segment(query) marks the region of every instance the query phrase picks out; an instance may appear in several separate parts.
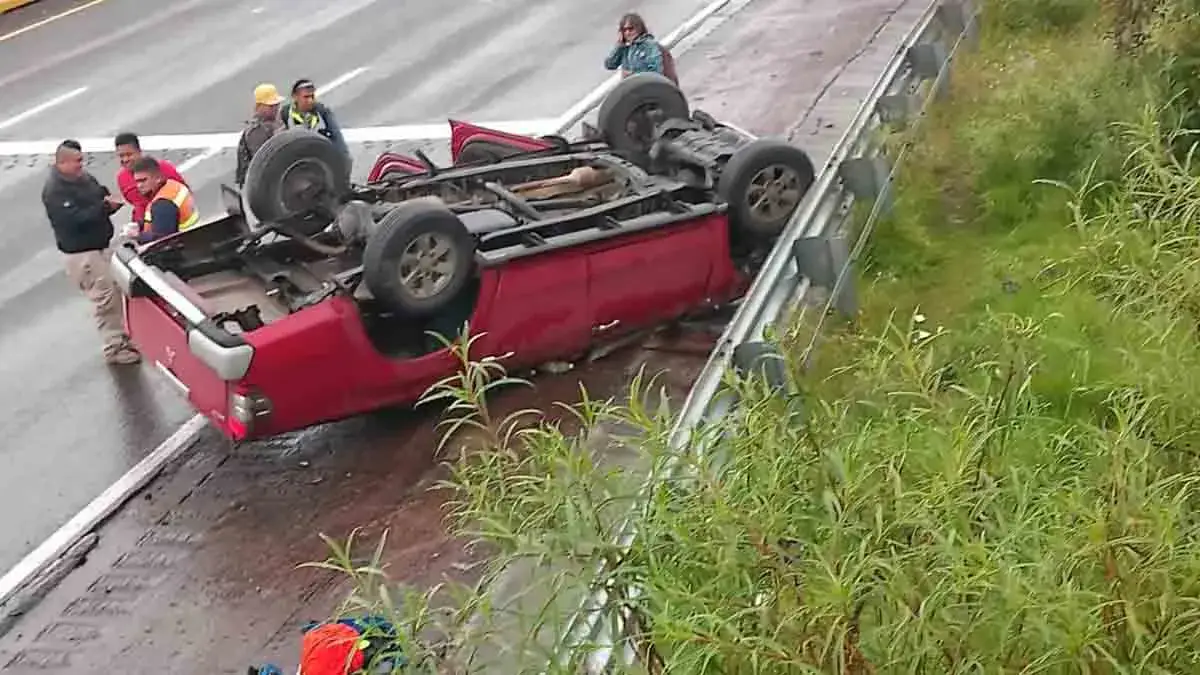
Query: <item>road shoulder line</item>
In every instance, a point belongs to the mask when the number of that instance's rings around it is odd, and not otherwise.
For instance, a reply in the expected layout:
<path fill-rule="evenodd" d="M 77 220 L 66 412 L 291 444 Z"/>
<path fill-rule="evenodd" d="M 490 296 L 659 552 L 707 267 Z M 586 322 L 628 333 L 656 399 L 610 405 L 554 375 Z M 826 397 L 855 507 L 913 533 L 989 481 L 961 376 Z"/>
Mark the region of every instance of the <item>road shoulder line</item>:
<path fill-rule="evenodd" d="M 79 512 L 40 545 L 0 578 L 0 605 L 5 603 L 30 581 L 71 548 L 75 542 L 92 530 L 152 480 L 166 466 L 196 441 L 208 422 L 202 415 L 196 414 L 178 429 L 173 434 Z"/>

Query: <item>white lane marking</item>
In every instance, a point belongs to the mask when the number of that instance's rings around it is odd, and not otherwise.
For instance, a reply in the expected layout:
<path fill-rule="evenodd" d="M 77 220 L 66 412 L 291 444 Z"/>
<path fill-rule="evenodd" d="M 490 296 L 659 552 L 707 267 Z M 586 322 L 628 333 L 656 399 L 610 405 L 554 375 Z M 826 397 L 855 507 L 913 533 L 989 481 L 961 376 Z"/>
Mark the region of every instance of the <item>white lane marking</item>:
<path fill-rule="evenodd" d="M 368 67 L 360 67 L 343 74 L 336 78 L 317 90 L 316 95 L 319 97 L 325 96 L 334 90 L 352 80 L 368 70 Z"/>
<path fill-rule="evenodd" d="M 197 437 L 206 424 L 202 415 L 196 414 L 167 440 L 93 502 L 102 504 L 106 495 L 113 494 L 108 500 L 114 502 L 112 507 L 87 528 L 82 528 L 83 516 L 93 508 L 91 504 L 0 579 L 0 603 L 29 582 L 39 572 L 59 557 L 71 546 L 144 485 Z M 552 129 L 544 133 L 554 133 L 558 126 L 577 113 L 580 117 L 589 111 L 583 102 L 594 100 L 596 106 L 614 83 L 611 77 L 558 118 L 514 123 L 484 123 L 483 126 L 519 132 L 520 128 L 508 126 L 536 122 L 535 126 Z M 726 5 L 730 0 L 715 0 L 669 35 L 664 41 L 670 47 Z M 404 127 L 382 127 L 346 130 L 347 141 L 354 134 L 355 140 L 363 141 L 380 130 L 405 130 L 409 132 L 415 128 L 430 129 L 430 124 Z M 86 151 L 90 146 L 108 151 L 109 138 L 80 140 Z M 209 147 L 211 151 L 233 146 L 199 143 L 184 148 Z M 448 136 L 448 125 L 436 125 L 443 130 L 437 138 Z M 12 144 L 0 143 L 0 156 L 4 156 L 3 148 Z M 751 0 L 739 0 L 737 4 L 739 9 Z M 116 496 L 123 491 L 127 491 L 118 502 Z M 143 149 L 169 149 L 165 148 L 148 148 L 143 139 Z M 6 154 L 49 154 L 43 152 Z M 373 140 L 390 140 L 384 137 Z M 157 464 L 150 463 L 155 457 Z M 526 129 L 525 133 L 535 133 Z"/>
<path fill-rule="evenodd" d="M 70 548 L 78 539 L 92 530 L 153 478 L 170 462 L 193 443 L 208 422 L 202 415 L 196 414 L 125 474 L 0 578 L 0 605 L 7 601 L 38 574 Z"/>
<path fill-rule="evenodd" d="M 4 35 L 0 35 L 0 43 L 58 20 L 69 16 L 100 4 L 106 0 L 93 0 L 85 4 L 39 21 Z"/>
<path fill-rule="evenodd" d="M 179 164 L 176 168 L 181 173 L 185 172 L 193 168 L 200 163 L 215 156 L 221 152 L 224 148 L 218 147 L 213 147 L 200 154 L 190 158 Z"/>
<path fill-rule="evenodd" d="M 709 6 L 713 11 L 705 13 L 702 20 L 692 24 L 690 32 L 668 35 L 674 40 L 667 45 L 672 48 L 673 55 L 678 56 L 685 53 L 737 14 L 754 0 L 732 0 L 720 7 L 716 7 L 715 3 Z"/>
<path fill-rule="evenodd" d="M 55 106 L 59 105 L 87 91 L 89 87 L 83 86 L 58 96 L 35 106 L 25 111 L 0 122 L 0 130 L 17 124 Z"/>
<path fill-rule="evenodd" d="M 140 136 L 141 148 L 146 152 L 195 149 L 217 147 L 235 147 L 241 132 L 223 133 L 161 135 L 148 135 Z M 0 141 L 0 156 L 31 155 L 51 155 L 61 140 L 46 139 L 33 141 Z M 78 138 L 84 152 L 91 153 L 110 153 L 114 151 L 111 138 Z"/>
<path fill-rule="evenodd" d="M 376 142 L 430 140 L 441 140 L 448 139 L 450 135 L 449 122 L 431 124 L 367 127 L 344 130 L 343 134 L 348 142 Z M 506 132 L 533 135 L 550 134 L 556 128 L 557 118 L 506 121 L 492 121 L 472 122 L 477 125 Z"/>
<path fill-rule="evenodd" d="M 257 7 L 251 10 L 252 15 L 253 14 L 260 14 L 264 11 L 264 7 Z"/>
<path fill-rule="evenodd" d="M 442 140 L 449 137 L 449 125 L 445 122 L 435 123 L 369 127 L 343 129 L 347 142 L 387 142 L 425 140 Z M 236 147 L 241 132 L 222 132 L 218 133 L 195 134 L 145 135 L 140 137 L 142 149 L 149 152 L 163 151 L 218 148 L 227 149 Z M 528 120 L 474 122 L 479 125 L 506 131 L 536 135 L 554 132 L 558 118 Z M 0 141 L 0 156 L 52 155 L 62 139 L 45 139 L 32 141 Z M 112 138 L 77 138 L 86 153 L 113 152 Z"/>

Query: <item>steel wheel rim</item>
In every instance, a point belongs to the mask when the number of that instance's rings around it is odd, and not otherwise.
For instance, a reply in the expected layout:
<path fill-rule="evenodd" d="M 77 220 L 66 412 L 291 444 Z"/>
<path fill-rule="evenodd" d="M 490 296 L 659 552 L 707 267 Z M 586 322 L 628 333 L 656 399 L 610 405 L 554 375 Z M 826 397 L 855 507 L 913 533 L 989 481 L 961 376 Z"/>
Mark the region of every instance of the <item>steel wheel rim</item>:
<path fill-rule="evenodd" d="M 300 159 L 288 166 L 280 180 L 280 199 L 287 213 L 296 213 L 310 210 L 318 205 L 321 196 L 332 182 L 332 177 L 327 168 L 321 162 L 311 159 Z"/>
<path fill-rule="evenodd" d="M 398 273 L 400 282 L 413 297 L 420 299 L 427 299 L 444 291 L 449 285 L 457 265 L 457 253 L 448 236 L 440 233 L 431 232 L 418 235 L 406 247 L 400 257 Z"/>
<path fill-rule="evenodd" d="M 751 180 L 746 197 L 747 206 L 756 219 L 767 221 L 775 221 L 789 216 L 799 204 L 803 196 L 803 190 L 800 175 L 795 169 L 781 164 L 772 164 L 758 171 Z"/>
<path fill-rule="evenodd" d="M 654 143 L 654 131 L 657 118 L 661 118 L 662 114 L 660 107 L 654 104 L 644 104 L 634 109 L 626 120 L 625 129 L 629 138 L 643 148 L 648 148 Z"/>

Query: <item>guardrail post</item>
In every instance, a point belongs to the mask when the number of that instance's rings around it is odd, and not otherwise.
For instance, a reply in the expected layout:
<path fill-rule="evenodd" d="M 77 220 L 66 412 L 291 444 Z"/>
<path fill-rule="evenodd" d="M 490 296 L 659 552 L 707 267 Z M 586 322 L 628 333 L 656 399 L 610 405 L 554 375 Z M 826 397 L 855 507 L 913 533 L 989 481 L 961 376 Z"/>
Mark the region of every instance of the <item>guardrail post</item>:
<path fill-rule="evenodd" d="M 904 93 L 885 95 L 880 98 L 876 108 L 882 124 L 904 127 L 912 117 L 920 110 L 921 102 L 917 97 L 909 93 Z"/>
<path fill-rule="evenodd" d="M 880 209 L 880 215 L 890 214 L 894 204 L 894 198 L 891 190 L 886 190 L 891 174 L 892 168 L 887 158 L 881 154 L 868 157 L 857 157 L 844 160 L 839 169 L 839 174 L 846 188 L 857 199 L 873 201 L 883 199 Z"/>
<path fill-rule="evenodd" d="M 844 235 L 839 234 L 831 237 L 804 237 L 797 239 L 793 246 L 793 256 L 800 274 L 809 279 L 814 286 L 822 287 L 833 291 L 836 287 L 836 293 L 832 300 L 832 305 L 843 316 L 854 317 L 858 310 L 854 270 L 850 268 L 851 262 L 849 242 Z M 838 276 L 842 276 L 840 287 L 838 285 Z"/>
<path fill-rule="evenodd" d="M 914 75 L 924 80 L 933 80 L 936 88 L 934 94 L 935 99 L 942 99 L 949 94 L 949 72 L 942 73 L 943 66 L 949 60 L 949 48 L 939 40 L 916 44 L 909 48 L 907 56 Z"/>
<path fill-rule="evenodd" d="M 977 48 L 979 43 L 978 13 L 976 9 L 974 0 L 947 0 L 938 7 L 938 18 L 950 35 L 957 36 L 962 35 L 964 43 L 972 49 Z"/>
<path fill-rule="evenodd" d="M 741 343 L 734 348 L 731 360 L 735 370 L 739 375 L 748 376 L 752 374 L 760 376 L 764 379 L 772 393 L 779 394 L 785 393 L 788 389 L 788 378 L 786 364 L 778 349 L 771 343 L 760 341 Z"/>

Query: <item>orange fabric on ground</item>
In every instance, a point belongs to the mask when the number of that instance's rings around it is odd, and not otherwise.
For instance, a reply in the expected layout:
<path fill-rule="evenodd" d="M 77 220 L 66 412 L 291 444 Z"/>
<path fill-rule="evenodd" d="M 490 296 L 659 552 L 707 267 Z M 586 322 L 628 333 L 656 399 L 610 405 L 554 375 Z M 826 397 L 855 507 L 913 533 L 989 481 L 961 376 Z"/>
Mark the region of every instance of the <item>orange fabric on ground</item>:
<path fill-rule="evenodd" d="M 365 664 L 365 656 L 356 646 L 361 637 L 354 628 L 340 623 L 330 623 L 318 627 L 306 633 L 303 638 L 299 675 L 347 675 L 363 668 Z"/>

